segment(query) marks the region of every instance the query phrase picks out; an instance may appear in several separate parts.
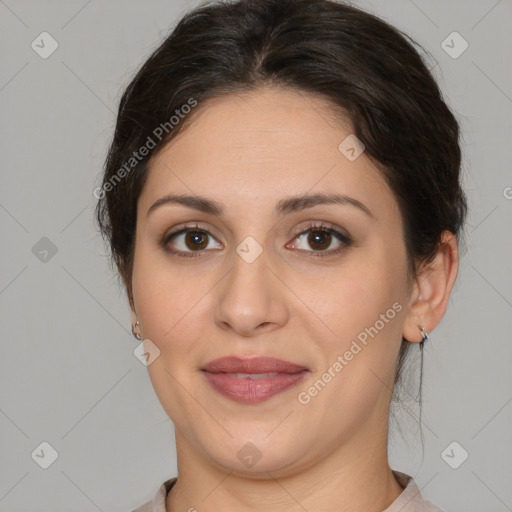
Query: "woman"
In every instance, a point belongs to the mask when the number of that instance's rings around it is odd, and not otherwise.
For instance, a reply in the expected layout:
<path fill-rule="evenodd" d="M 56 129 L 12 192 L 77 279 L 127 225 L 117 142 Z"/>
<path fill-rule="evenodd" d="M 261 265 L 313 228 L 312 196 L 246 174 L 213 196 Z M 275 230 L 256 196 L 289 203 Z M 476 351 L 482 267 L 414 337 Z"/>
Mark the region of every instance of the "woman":
<path fill-rule="evenodd" d="M 136 511 L 298 510 L 399 512 L 440 510 L 422 498 L 413 478 L 388 466 L 387 447 L 390 403 L 409 349 L 423 344 L 445 313 L 458 268 L 458 245 L 466 213 L 466 199 L 460 185 L 459 129 L 432 76 L 408 38 L 379 19 L 356 8 L 328 0 L 243 0 L 206 5 L 189 13 L 144 64 L 121 98 L 114 138 L 107 159 L 96 215 L 126 289 L 131 309 L 132 326 L 160 402 L 174 424 L 178 459 L 178 476 L 163 482 L 154 498 Z"/>

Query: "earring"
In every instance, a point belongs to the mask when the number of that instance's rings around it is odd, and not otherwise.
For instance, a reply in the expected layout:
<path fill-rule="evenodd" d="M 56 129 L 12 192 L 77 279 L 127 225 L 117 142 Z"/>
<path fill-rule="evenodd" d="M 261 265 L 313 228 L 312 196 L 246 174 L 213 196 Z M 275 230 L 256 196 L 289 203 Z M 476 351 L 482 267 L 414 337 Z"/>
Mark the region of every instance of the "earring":
<path fill-rule="evenodd" d="M 137 333 L 135 333 L 135 328 L 139 326 L 140 325 L 138 319 L 135 324 L 134 326 L 132 323 L 132 334 L 136 339 L 140 341 L 141 339 L 141 335 Z"/>
<path fill-rule="evenodd" d="M 430 339 L 428 334 L 427 332 L 422 325 L 419 325 L 419 327 L 422 333 L 422 338 L 421 342 L 422 342 L 426 341 Z"/>

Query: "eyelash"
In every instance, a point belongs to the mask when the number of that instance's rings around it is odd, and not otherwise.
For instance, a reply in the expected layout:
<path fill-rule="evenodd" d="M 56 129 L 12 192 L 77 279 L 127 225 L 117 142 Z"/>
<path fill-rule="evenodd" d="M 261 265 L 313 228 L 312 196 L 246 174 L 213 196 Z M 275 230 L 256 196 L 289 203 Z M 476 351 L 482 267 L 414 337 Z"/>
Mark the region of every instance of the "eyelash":
<path fill-rule="evenodd" d="M 299 251 L 310 253 L 307 257 L 324 257 L 336 255 L 342 252 L 352 244 L 352 239 L 346 235 L 338 231 L 329 225 L 323 223 L 317 224 L 310 222 L 306 228 L 295 234 L 293 240 L 311 231 L 317 231 L 330 234 L 337 238 L 342 244 L 338 249 L 327 251 L 308 251 L 299 249 Z M 179 251 L 170 249 L 168 245 L 171 240 L 181 234 L 191 231 L 197 231 L 213 238 L 216 238 L 207 230 L 202 228 L 197 224 L 192 225 L 184 225 L 178 230 L 164 236 L 161 242 L 164 249 L 171 254 L 181 257 L 196 257 L 201 255 L 206 250 L 196 251 Z"/>

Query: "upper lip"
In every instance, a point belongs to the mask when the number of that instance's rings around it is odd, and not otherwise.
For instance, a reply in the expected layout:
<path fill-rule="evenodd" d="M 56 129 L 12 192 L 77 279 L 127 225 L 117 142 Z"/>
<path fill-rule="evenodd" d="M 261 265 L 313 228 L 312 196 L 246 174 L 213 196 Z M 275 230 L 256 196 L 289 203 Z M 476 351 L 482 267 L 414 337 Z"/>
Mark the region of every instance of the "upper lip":
<path fill-rule="evenodd" d="M 250 374 L 275 372 L 280 373 L 296 373 L 307 369 L 306 367 L 290 362 L 270 357 L 261 357 L 245 358 L 233 356 L 228 356 L 212 360 L 200 369 L 213 373 L 246 373 Z"/>

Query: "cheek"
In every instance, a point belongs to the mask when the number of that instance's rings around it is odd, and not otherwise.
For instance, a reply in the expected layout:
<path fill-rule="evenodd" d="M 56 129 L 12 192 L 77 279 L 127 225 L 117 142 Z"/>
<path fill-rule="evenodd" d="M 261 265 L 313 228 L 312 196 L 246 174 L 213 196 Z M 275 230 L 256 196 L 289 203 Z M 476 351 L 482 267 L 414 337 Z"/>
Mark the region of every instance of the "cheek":
<path fill-rule="evenodd" d="M 170 344 L 179 345 L 194 337 L 193 332 L 198 326 L 197 315 L 201 313 L 201 299 L 212 288 L 204 281 L 198 282 L 191 280 L 164 274 L 155 273 L 146 274 L 144 279 L 137 282 L 134 277 L 134 292 L 144 336 L 149 338 L 164 351 Z"/>
<path fill-rule="evenodd" d="M 192 385 L 198 377 L 195 358 L 200 347 L 194 340 L 204 339 L 206 335 L 201 334 L 202 326 L 208 323 L 205 297 L 215 283 L 209 283 L 206 276 L 195 277 L 188 273 L 172 271 L 171 264 L 163 262 L 158 254 L 141 251 L 136 256 L 133 275 L 133 288 L 137 312 L 140 320 L 144 339 L 148 339 L 158 347 L 159 355 L 147 368 L 154 391 L 165 411 L 178 428 L 189 428 L 187 419 L 197 413 L 197 404 L 192 397 L 195 393 Z M 189 392 L 184 393 L 184 386 Z"/>
<path fill-rule="evenodd" d="M 297 284 L 301 287 L 300 295 L 308 299 L 304 300 L 318 316 L 335 334 L 345 340 L 356 335 L 367 327 L 371 326 L 397 302 L 401 301 L 403 287 L 400 280 L 405 278 L 399 272 L 394 269 L 392 263 L 386 263 L 384 258 L 375 259 L 354 257 L 349 263 L 329 273 L 328 277 L 317 282 L 302 282 Z M 395 318 L 396 308 L 390 313 Z"/>
<path fill-rule="evenodd" d="M 184 372 L 186 367 L 185 362 L 194 356 L 191 346 L 197 347 L 197 341 L 207 343 L 212 329 L 212 293 L 221 276 L 214 270 L 199 270 L 200 263 L 180 267 L 172 263 L 167 255 L 161 251 L 141 248 L 135 257 L 133 277 L 133 287 L 135 302 L 143 336 L 150 339 L 160 350 L 165 366 L 175 372 Z"/>
<path fill-rule="evenodd" d="M 310 283 L 302 289 L 302 293 L 307 294 L 312 309 L 322 321 L 311 325 L 310 339 L 316 339 L 323 354 L 322 367 L 318 368 L 320 375 L 338 363 L 330 372 L 336 374 L 318 402 L 319 407 L 328 407 L 328 403 L 336 403 L 339 408 L 333 410 L 334 417 L 341 421 L 337 411 L 352 410 L 355 416 L 367 414 L 392 387 L 397 352 L 400 347 L 404 310 L 405 263 L 398 254 L 388 258 L 386 246 L 379 248 L 360 253 L 330 275 L 330 279 L 323 279 L 323 286 L 314 286 Z"/>
<path fill-rule="evenodd" d="M 311 390 L 311 417 L 325 416 L 325 421 L 330 424 L 333 430 L 340 429 L 347 433 L 364 423 L 370 414 L 386 414 L 379 404 L 387 403 L 392 389 L 396 356 L 400 345 L 403 313 L 404 309 L 393 274 L 384 271 L 382 266 L 374 271 L 364 265 L 365 271 L 358 274 L 347 269 L 334 279 L 326 280 L 326 284 L 321 290 L 317 287 L 314 296 L 309 287 L 309 298 L 317 315 L 322 321 L 318 322 L 310 334 L 311 339 L 316 340 L 323 355 L 321 364 L 308 386 L 315 388 L 301 387 L 302 392 Z M 325 387 L 318 380 L 328 381 Z"/>

